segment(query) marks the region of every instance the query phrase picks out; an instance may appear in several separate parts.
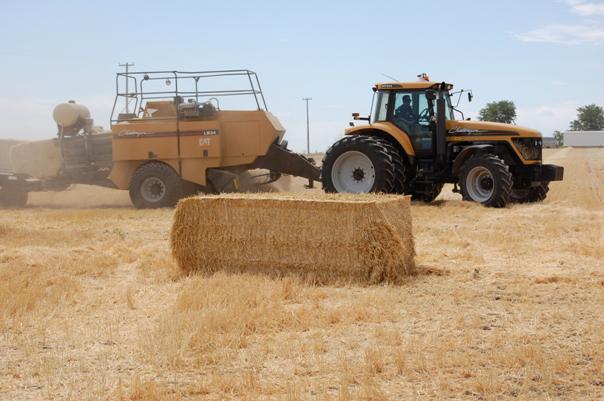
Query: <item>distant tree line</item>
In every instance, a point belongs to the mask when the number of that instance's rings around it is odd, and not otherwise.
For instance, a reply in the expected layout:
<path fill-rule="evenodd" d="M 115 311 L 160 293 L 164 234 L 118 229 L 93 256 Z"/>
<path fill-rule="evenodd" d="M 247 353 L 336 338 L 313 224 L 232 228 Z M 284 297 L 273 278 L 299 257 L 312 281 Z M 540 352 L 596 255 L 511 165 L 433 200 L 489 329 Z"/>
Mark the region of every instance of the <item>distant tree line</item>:
<path fill-rule="evenodd" d="M 570 123 L 570 130 L 577 131 L 599 131 L 604 130 L 604 108 L 595 104 L 592 104 L 577 108 L 577 118 Z M 515 124 L 516 118 L 516 108 L 514 102 L 509 100 L 502 100 L 489 103 L 479 112 L 479 120 L 484 121 L 498 122 L 510 124 Z M 564 133 L 558 130 L 552 133 L 558 146 L 562 146 L 564 139 Z"/>
<path fill-rule="evenodd" d="M 592 104 L 577 108 L 577 119 L 572 121 L 570 125 L 571 130 L 576 131 L 597 131 L 604 130 L 604 109 L 596 104 Z"/>
<path fill-rule="evenodd" d="M 479 112 L 479 120 L 484 121 L 497 122 L 510 124 L 514 124 L 516 119 L 516 107 L 513 101 L 507 100 L 502 100 L 489 103 Z"/>

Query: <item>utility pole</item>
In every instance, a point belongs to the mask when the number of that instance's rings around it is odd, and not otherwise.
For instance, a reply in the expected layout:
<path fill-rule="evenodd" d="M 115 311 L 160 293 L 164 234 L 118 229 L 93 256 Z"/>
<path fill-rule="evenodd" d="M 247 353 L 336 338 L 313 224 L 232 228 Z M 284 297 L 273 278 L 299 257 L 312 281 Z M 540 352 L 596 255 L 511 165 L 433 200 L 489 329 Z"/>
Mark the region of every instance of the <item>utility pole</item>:
<path fill-rule="evenodd" d="M 133 66 L 136 64 L 127 62 L 122 64 L 122 63 L 118 64 L 119 67 L 125 67 L 125 72 L 126 76 L 125 79 L 126 83 L 125 90 L 126 88 L 125 105 L 125 109 L 126 113 L 129 113 L 129 81 L 128 77 L 129 67 Z"/>
<path fill-rule="evenodd" d="M 309 123 L 309 101 L 313 99 L 311 98 L 303 98 L 302 100 L 306 102 L 306 108 L 307 136 L 307 154 L 310 154 L 310 146 Z"/>

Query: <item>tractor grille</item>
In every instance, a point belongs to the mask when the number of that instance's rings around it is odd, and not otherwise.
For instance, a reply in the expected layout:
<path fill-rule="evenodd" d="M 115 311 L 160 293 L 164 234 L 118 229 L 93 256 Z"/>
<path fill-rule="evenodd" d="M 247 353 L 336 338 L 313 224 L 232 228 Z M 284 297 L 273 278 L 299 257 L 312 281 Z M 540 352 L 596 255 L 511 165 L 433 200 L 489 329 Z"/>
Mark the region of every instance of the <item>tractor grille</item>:
<path fill-rule="evenodd" d="M 542 160 L 542 138 L 513 138 L 514 144 L 521 154 L 525 160 Z"/>

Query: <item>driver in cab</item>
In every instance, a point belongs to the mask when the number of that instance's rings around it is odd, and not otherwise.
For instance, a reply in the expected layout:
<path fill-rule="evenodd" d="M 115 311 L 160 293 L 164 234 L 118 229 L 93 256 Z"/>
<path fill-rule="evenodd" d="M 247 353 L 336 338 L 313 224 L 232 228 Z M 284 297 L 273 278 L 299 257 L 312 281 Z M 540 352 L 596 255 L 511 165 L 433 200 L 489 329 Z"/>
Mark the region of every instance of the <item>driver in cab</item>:
<path fill-rule="evenodd" d="M 411 99 L 410 95 L 404 95 L 402 99 L 402 104 L 396 108 L 394 113 L 395 119 L 403 121 L 408 124 L 414 124 L 418 123 L 418 115 L 414 111 L 411 105 Z"/>

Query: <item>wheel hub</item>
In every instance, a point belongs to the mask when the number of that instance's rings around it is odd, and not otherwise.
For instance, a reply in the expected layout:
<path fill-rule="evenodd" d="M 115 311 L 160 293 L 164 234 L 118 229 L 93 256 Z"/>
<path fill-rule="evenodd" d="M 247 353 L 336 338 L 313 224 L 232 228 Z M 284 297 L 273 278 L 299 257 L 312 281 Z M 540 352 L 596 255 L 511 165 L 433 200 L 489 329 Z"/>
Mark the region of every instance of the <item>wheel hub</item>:
<path fill-rule="evenodd" d="M 337 192 L 342 193 L 368 193 L 372 191 L 376 180 L 375 168 L 370 158 L 363 152 L 354 150 L 350 150 L 343 153 L 336 159 L 332 167 L 331 176 L 332 182 Z"/>
<path fill-rule="evenodd" d="M 494 190 L 494 179 L 490 170 L 483 166 L 476 166 L 469 171 L 465 179 L 466 189 L 469 195 L 474 201 L 483 203 L 489 200 L 493 194 Z"/>
<path fill-rule="evenodd" d="M 355 181 L 362 181 L 365 177 L 365 173 L 363 169 L 359 167 L 358 167 L 354 169 L 353 174 L 352 174 Z"/>
<path fill-rule="evenodd" d="M 147 177 L 143 182 L 141 186 L 141 195 L 146 201 L 151 203 L 160 201 L 165 195 L 166 191 L 166 187 L 163 181 L 156 177 Z"/>
<path fill-rule="evenodd" d="M 151 194 L 156 196 L 160 195 L 162 190 L 162 186 L 161 185 L 157 183 L 153 183 L 150 187 L 150 190 Z"/>
<path fill-rule="evenodd" d="M 482 188 L 483 189 L 488 191 L 493 189 L 493 181 L 491 177 L 483 177 L 480 181 L 480 185 Z"/>

